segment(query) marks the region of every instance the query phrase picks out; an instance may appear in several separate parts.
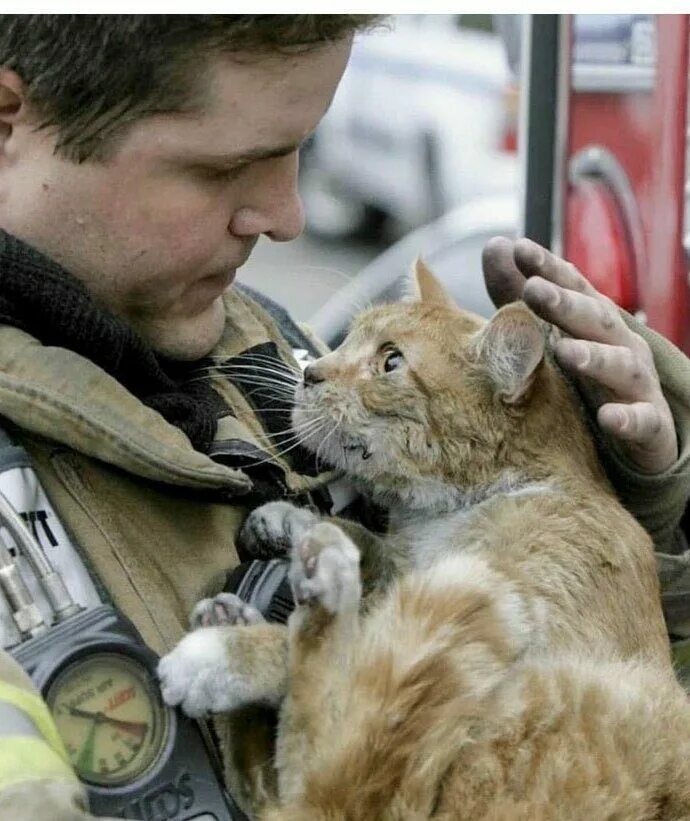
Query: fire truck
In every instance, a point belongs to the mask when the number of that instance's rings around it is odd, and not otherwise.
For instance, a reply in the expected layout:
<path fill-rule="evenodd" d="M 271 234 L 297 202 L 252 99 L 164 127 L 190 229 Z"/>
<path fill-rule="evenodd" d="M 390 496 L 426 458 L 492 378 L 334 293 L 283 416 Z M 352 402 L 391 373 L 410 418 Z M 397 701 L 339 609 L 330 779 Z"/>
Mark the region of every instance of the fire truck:
<path fill-rule="evenodd" d="M 507 53 L 520 86 L 520 119 L 518 141 L 522 179 L 516 190 L 481 198 L 461 206 L 409 235 L 372 262 L 309 320 L 317 332 L 334 343 L 340 339 L 357 304 L 398 298 L 412 257 L 421 253 L 462 305 L 489 316 L 494 308 L 486 293 L 479 261 L 483 244 L 494 234 L 528 236 L 574 262 L 599 290 L 690 354 L 690 303 L 688 278 L 690 246 L 690 182 L 686 181 L 689 19 L 687 15 L 525 15 L 520 27 L 514 17 L 503 27 Z"/>
<path fill-rule="evenodd" d="M 690 190 L 687 179 L 688 15 L 535 15 L 528 19 L 522 49 L 525 102 L 524 132 L 525 170 L 523 232 L 571 260 L 599 290 L 690 354 L 690 308 L 687 255 L 690 251 L 690 214 L 686 205 Z"/>

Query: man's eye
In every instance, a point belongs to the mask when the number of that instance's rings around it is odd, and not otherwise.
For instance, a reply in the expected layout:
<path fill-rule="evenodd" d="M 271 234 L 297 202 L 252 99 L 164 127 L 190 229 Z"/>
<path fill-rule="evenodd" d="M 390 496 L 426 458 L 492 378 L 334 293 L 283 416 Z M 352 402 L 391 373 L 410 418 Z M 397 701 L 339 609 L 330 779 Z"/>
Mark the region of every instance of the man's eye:
<path fill-rule="evenodd" d="M 204 168 L 202 170 L 202 175 L 208 180 L 215 182 L 226 182 L 234 180 L 241 172 L 245 166 L 241 165 L 230 168 L 221 169 L 212 167 Z"/>
<path fill-rule="evenodd" d="M 384 361 L 384 371 L 388 373 L 394 370 L 401 365 L 404 360 L 403 354 L 398 349 L 391 349 L 386 355 Z"/>

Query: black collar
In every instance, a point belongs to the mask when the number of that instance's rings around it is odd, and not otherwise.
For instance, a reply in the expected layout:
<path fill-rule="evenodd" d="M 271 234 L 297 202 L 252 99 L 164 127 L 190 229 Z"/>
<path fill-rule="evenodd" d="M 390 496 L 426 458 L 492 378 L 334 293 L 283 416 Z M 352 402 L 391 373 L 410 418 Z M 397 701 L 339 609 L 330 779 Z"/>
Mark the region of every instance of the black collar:
<path fill-rule="evenodd" d="M 161 358 L 120 318 L 97 305 L 81 282 L 59 265 L 11 235 L 0 231 L 0 323 L 20 328 L 47 345 L 67 348 L 89 359 L 116 379 L 135 396 L 185 433 L 196 449 L 207 453 L 215 434 L 218 416 L 226 410 L 220 397 L 205 380 L 189 380 L 189 373 L 197 371 L 201 363 L 179 363 Z"/>

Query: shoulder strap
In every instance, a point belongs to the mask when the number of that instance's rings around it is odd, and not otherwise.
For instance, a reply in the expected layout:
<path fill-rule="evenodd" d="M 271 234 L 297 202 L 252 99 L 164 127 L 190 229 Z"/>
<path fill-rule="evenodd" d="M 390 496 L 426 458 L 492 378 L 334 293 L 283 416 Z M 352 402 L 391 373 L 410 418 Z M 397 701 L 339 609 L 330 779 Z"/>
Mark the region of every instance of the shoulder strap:
<path fill-rule="evenodd" d="M 304 349 L 313 357 L 318 358 L 323 354 L 315 346 L 312 340 L 307 336 L 284 308 L 260 292 L 244 284 L 237 284 L 236 288 L 248 296 L 269 314 L 285 339 L 293 349 Z"/>

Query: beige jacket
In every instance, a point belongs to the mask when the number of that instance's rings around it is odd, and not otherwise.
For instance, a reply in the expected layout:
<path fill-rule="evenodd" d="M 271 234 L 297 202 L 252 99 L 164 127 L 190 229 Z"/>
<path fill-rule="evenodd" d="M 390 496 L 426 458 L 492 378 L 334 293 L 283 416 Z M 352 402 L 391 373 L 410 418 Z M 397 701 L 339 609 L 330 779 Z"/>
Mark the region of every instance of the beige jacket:
<path fill-rule="evenodd" d="M 147 644 L 160 655 L 170 650 L 185 633 L 190 609 L 201 598 L 221 591 L 227 571 L 238 563 L 234 540 L 250 504 L 258 504 L 249 475 L 194 450 L 184 434 L 125 390 L 120 384 L 85 358 L 64 349 L 46 347 L 22 331 L 9 327 L 0 327 L 0 412 L 10 434 L 29 452 L 33 466 L 53 506 L 86 561 L 115 604 L 135 624 Z M 4 777 L 2 767 L 3 734 L 0 720 L 0 820 L 25 821 L 83 817 L 76 804 L 82 792 L 73 776 L 58 765 L 59 749 L 44 768 Z M 268 315 L 247 296 L 235 290 L 226 298 L 227 320 L 225 334 L 214 353 L 227 359 L 257 345 L 273 341 L 283 361 L 295 364 L 291 350 Z M 270 455 L 273 445 L 247 398 L 226 379 L 214 378 L 214 384 L 233 412 L 220 420 L 214 446 L 220 453 L 234 454 L 253 448 Z M 302 500 L 307 492 L 330 481 L 332 474 L 313 477 L 298 474 L 284 458 L 271 461 L 287 496 Z M 28 690 L 32 687 L 7 654 L 0 652 L 0 703 L 3 699 L 2 682 L 11 680 L 16 688 Z"/>

